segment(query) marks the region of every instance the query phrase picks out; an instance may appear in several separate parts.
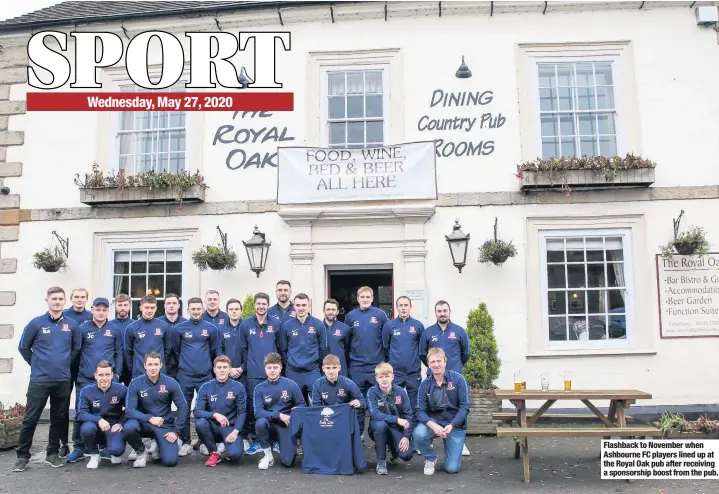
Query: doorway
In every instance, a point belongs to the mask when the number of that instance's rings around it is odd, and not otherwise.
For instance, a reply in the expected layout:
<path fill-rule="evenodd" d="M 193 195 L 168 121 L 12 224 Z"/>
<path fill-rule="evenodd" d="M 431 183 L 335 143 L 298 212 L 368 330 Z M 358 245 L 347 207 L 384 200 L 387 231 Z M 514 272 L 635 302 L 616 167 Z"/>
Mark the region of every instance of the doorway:
<path fill-rule="evenodd" d="M 393 274 L 392 269 L 378 269 L 374 270 L 360 269 L 341 269 L 335 270 L 329 269 L 328 274 L 328 296 L 338 301 L 340 307 L 337 319 L 343 322 L 347 313 L 358 307 L 357 296 L 357 290 L 364 285 L 372 288 L 374 292 L 373 306 L 378 307 L 386 313 L 388 318 L 393 319 Z"/>

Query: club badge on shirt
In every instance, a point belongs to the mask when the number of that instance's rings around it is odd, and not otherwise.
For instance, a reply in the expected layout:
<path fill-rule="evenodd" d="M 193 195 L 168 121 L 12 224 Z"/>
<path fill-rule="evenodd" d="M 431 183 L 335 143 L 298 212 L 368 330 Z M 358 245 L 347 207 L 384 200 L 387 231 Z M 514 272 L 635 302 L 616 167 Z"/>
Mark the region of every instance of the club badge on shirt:
<path fill-rule="evenodd" d="M 395 404 L 400 405 L 402 403 L 402 399 L 401 396 L 396 396 L 395 399 Z"/>
<path fill-rule="evenodd" d="M 450 332 L 448 338 L 451 339 L 456 339 L 456 335 L 455 332 Z"/>
<path fill-rule="evenodd" d="M 337 337 L 341 336 L 341 332 L 340 329 L 336 329 L 334 333 L 334 336 L 339 336 Z"/>
<path fill-rule="evenodd" d="M 308 334 L 316 334 L 316 330 L 315 327 L 311 326 L 308 329 Z"/>
<path fill-rule="evenodd" d="M 62 331 L 70 331 L 69 326 L 68 324 L 63 324 L 62 329 Z"/>
<path fill-rule="evenodd" d="M 155 328 L 155 335 L 158 336 L 162 336 L 162 332 L 160 328 Z"/>
<path fill-rule="evenodd" d="M 234 399 L 234 393 L 232 391 L 228 391 L 226 398 L 227 399 Z"/>
<path fill-rule="evenodd" d="M 165 385 L 160 385 L 159 388 L 158 393 L 163 393 L 167 392 L 166 387 Z"/>
<path fill-rule="evenodd" d="M 288 391 L 286 390 L 282 390 L 281 393 L 281 399 L 287 400 L 288 398 Z"/>
<path fill-rule="evenodd" d="M 345 390 L 341 388 L 339 389 L 338 390 L 338 396 L 340 397 L 344 397 L 345 395 Z"/>
<path fill-rule="evenodd" d="M 409 333 L 416 334 L 416 332 L 417 332 L 415 327 L 414 326 L 410 326 L 409 329 Z"/>
<path fill-rule="evenodd" d="M 110 400 L 110 404 L 113 405 L 118 404 L 119 401 L 117 396 L 112 396 Z"/>
<path fill-rule="evenodd" d="M 218 322 L 219 326 L 220 325 L 224 324 L 224 319 L 219 319 Z"/>
<path fill-rule="evenodd" d="M 112 333 L 110 329 L 106 329 L 104 335 L 104 336 L 108 337 L 112 337 Z"/>
<path fill-rule="evenodd" d="M 370 320 L 370 323 L 375 324 L 378 322 L 377 318 L 373 316 L 372 316 Z"/>
<path fill-rule="evenodd" d="M 454 383 L 450 381 L 447 385 L 447 389 L 450 390 L 450 391 L 455 389 Z"/>
<path fill-rule="evenodd" d="M 208 333 L 207 329 L 203 329 L 201 333 L 201 336 L 205 337 L 209 336 Z"/>

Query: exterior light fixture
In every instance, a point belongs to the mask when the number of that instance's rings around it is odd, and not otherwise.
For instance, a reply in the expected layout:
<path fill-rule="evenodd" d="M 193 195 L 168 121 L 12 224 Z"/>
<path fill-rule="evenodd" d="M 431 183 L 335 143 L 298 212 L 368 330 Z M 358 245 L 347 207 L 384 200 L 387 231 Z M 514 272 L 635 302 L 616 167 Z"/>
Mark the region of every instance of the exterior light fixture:
<path fill-rule="evenodd" d="M 248 257 L 251 270 L 256 273 L 258 278 L 259 278 L 261 272 L 265 270 L 268 253 L 271 243 L 266 241 L 265 234 L 260 232 L 257 225 L 255 225 L 252 238 L 247 241 L 243 241 Z"/>
<path fill-rule="evenodd" d="M 466 260 L 470 235 L 471 234 L 465 234 L 460 230 L 461 226 L 458 219 L 455 222 L 452 233 L 445 237 L 448 243 L 454 266 L 458 268 L 458 269 L 461 274 L 462 269 L 466 264 Z"/>

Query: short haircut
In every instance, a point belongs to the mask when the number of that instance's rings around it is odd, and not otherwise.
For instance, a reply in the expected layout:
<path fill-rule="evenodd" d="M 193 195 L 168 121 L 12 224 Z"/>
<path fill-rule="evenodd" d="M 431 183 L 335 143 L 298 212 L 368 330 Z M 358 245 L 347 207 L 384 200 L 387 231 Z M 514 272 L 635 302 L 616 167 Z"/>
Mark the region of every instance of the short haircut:
<path fill-rule="evenodd" d="M 393 374 L 393 368 L 389 363 L 383 362 L 382 362 L 375 367 L 375 375 L 382 375 Z"/>
<path fill-rule="evenodd" d="M 96 370 L 102 368 L 108 368 L 112 369 L 113 367 L 111 363 L 107 360 L 102 360 L 96 363 Z"/>
<path fill-rule="evenodd" d="M 224 355 L 223 355 L 216 357 L 213 362 L 213 367 L 217 365 L 219 363 L 225 363 L 229 365 L 231 368 L 231 362 L 230 358 Z"/>
<path fill-rule="evenodd" d="M 218 295 L 218 297 L 220 296 L 219 292 L 216 290 L 212 289 L 205 291 L 205 297 L 207 297 L 207 295 L 214 294 Z"/>
<path fill-rule="evenodd" d="M 130 298 L 128 294 L 122 293 L 120 294 L 118 294 L 115 298 L 115 304 L 119 303 L 120 302 L 129 302 L 130 300 Z"/>
<path fill-rule="evenodd" d="M 339 310 L 339 304 L 337 300 L 335 299 L 330 298 L 330 299 L 325 300 L 323 307 L 323 309 L 327 307 L 325 306 L 328 304 L 334 304 Z"/>
<path fill-rule="evenodd" d="M 374 294 L 374 292 L 372 288 L 367 286 L 362 286 L 357 290 L 357 294 L 358 296 L 363 293 L 368 292 L 369 292 L 372 297 Z"/>
<path fill-rule="evenodd" d="M 307 300 L 309 303 L 309 297 L 307 294 L 303 293 L 298 293 L 294 298 L 294 300 L 300 299 L 303 300 Z"/>
<path fill-rule="evenodd" d="M 280 285 L 286 285 L 290 287 L 291 289 L 291 284 L 289 281 L 285 280 L 281 280 L 276 283 L 276 287 Z"/>
<path fill-rule="evenodd" d="M 160 354 L 156 352 L 150 352 L 146 353 L 144 358 L 144 362 L 147 363 L 148 359 L 159 359 L 161 362 L 162 364 L 162 358 Z"/>
<path fill-rule="evenodd" d="M 266 366 L 272 364 L 277 364 L 282 365 L 282 358 L 279 353 L 271 352 L 266 355 L 264 359 L 264 366 Z"/>
<path fill-rule="evenodd" d="M 336 355 L 330 354 L 326 356 L 325 356 L 322 363 L 324 367 L 325 366 L 336 365 L 341 365 L 339 358 Z"/>
<path fill-rule="evenodd" d="M 140 300 L 140 304 L 141 306 L 145 304 L 151 304 L 156 305 L 157 303 L 157 298 L 151 295 L 144 295 Z"/>
<path fill-rule="evenodd" d="M 188 309 L 190 305 L 195 304 L 199 304 L 202 306 L 203 306 L 203 302 L 201 298 L 197 297 L 193 297 L 189 299 L 187 303 L 187 305 Z"/>
<path fill-rule="evenodd" d="M 90 296 L 89 295 L 89 293 L 87 289 L 85 288 L 73 288 L 71 292 L 71 297 L 73 296 L 75 292 L 84 292 L 86 297 Z"/>
<path fill-rule="evenodd" d="M 48 289 L 46 293 L 47 297 L 49 297 L 54 294 L 61 293 L 61 294 L 65 295 L 65 293 L 64 289 L 58 286 L 53 286 Z"/>
<path fill-rule="evenodd" d="M 439 300 L 435 305 L 435 311 L 439 305 L 446 305 L 450 311 L 451 309 L 450 305 L 447 301 L 443 300 Z"/>
<path fill-rule="evenodd" d="M 262 299 L 266 300 L 268 304 L 270 303 L 270 299 L 269 295 L 263 292 L 259 292 L 255 294 L 254 298 L 254 302 L 257 302 L 258 299 Z"/>
<path fill-rule="evenodd" d="M 447 359 L 447 358 L 445 353 L 443 349 L 438 347 L 436 347 L 428 350 L 427 357 L 428 362 L 430 358 L 434 356 L 438 356 L 442 358 L 446 363 Z"/>
<path fill-rule="evenodd" d="M 164 298 L 165 301 L 170 298 L 174 298 L 178 300 L 179 303 L 180 301 L 180 296 L 174 293 L 167 293 Z"/>
<path fill-rule="evenodd" d="M 400 296 L 396 299 L 396 305 L 398 305 L 399 301 L 403 299 L 405 299 L 409 302 L 410 306 L 412 305 L 412 301 L 411 300 L 408 296 L 404 295 Z"/>
<path fill-rule="evenodd" d="M 226 309 L 229 309 L 229 306 L 234 303 L 236 303 L 240 305 L 240 309 L 241 311 L 243 307 L 241 301 L 235 298 L 232 298 L 228 300 L 226 304 Z"/>

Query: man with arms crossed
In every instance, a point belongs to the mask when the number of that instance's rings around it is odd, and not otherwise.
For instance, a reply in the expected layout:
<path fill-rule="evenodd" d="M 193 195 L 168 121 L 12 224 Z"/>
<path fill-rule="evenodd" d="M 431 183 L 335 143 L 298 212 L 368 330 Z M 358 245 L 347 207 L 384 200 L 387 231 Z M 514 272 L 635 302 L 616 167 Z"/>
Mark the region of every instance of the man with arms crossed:
<path fill-rule="evenodd" d="M 359 307 L 349 312 L 345 318 L 345 323 L 351 328 L 350 335 L 350 363 L 349 376 L 365 396 L 370 387 L 376 384 L 374 370 L 377 365 L 385 360 L 386 356 L 382 344 L 382 330 L 387 321 L 387 316 L 384 311 L 372 306 L 373 298 L 373 292 L 372 288 L 365 286 L 358 289 L 357 295 Z M 357 414 L 360 426 L 360 435 L 364 430 L 364 421 L 365 413 L 364 409 L 359 409 Z"/>
<path fill-rule="evenodd" d="M 269 308 L 268 312 L 269 316 L 279 319 L 282 323 L 289 318 L 295 316 L 295 310 L 291 301 L 290 302 L 291 292 L 291 285 L 289 281 L 281 280 L 276 283 L 276 295 L 278 303 Z"/>
<path fill-rule="evenodd" d="M 297 445 L 292 436 L 290 426 L 290 413 L 293 408 L 299 406 L 304 406 L 305 402 L 299 388 L 295 382 L 281 376 L 282 364 L 282 357 L 277 353 L 269 353 L 264 360 L 267 379 L 255 387 L 253 402 L 256 421 L 256 433 L 264 454 L 258 465 L 258 469 L 266 469 L 275 464 L 271 447 L 273 441 L 279 443 L 279 451 L 281 462 L 286 466 L 292 466 L 296 457 Z"/>
<path fill-rule="evenodd" d="M 121 464 L 126 444 L 122 434 L 123 426 L 126 420 L 124 409 L 127 391 L 125 386 L 112 380 L 116 377 L 111 363 L 107 360 L 101 360 L 96 365 L 94 376 L 96 382 L 82 388 L 79 394 L 78 405 L 78 416 L 76 420 L 80 422 L 81 435 L 84 443 L 84 450 L 90 452 L 90 460 L 87 466 L 88 470 L 98 468 L 100 461 L 100 453 L 97 447 L 97 441 L 98 430 L 103 432 L 113 464 Z"/>
<path fill-rule="evenodd" d="M 470 411 L 469 388 L 465 379 L 460 373 L 447 369 L 447 358 L 442 348 L 433 348 L 428 351 L 427 358 L 432 375 L 421 382 L 418 394 L 418 424 L 413 432 L 416 446 L 425 458 L 424 473 L 429 476 L 434 474 L 437 456 L 432 446 L 433 439 L 442 438 L 444 443 L 444 470 L 449 473 L 460 472 L 462 460 L 462 452 L 465 441 L 467 417 Z"/>
<path fill-rule="evenodd" d="M 122 436 L 138 455 L 132 467 L 141 468 L 146 466 L 148 455 L 142 440 L 143 437 L 153 438 L 158 446 L 153 452 L 153 459 L 160 458 L 165 466 L 176 466 L 178 459 L 178 440 L 181 428 L 188 418 L 188 406 L 178 382 L 167 375 L 161 374 L 162 357 L 156 352 L 150 352 L 145 355 L 144 364 L 146 374 L 133 379 L 128 389 L 125 408 L 127 420 Z M 172 403 L 178 410 L 176 421 L 171 417 Z"/>
<path fill-rule="evenodd" d="M 350 344 L 349 338 L 350 334 L 350 328 L 344 323 L 337 320 L 337 315 L 339 311 L 339 303 L 334 299 L 329 299 L 324 302 L 323 313 L 324 311 L 324 324 L 327 341 L 328 353 L 338 357 L 340 364 L 340 374 L 346 377 L 348 376 L 348 359 Z"/>
<path fill-rule="evenodd" d="M 214 290 L 208 290 L 205 295 L 206 310 L 202 315 L 202 319 L 213 324 L 213 325 L 218 326 L 224 324 L 230 317 L 224 312 L 220 310 L 220 296 L 218 291 Z"/>
<path fill-rule="evenodd" d="M 404 389 L 397 385 L 393 384 L 394 375 L 392 365 L 385 363 L 380 363 L 375 370 L 375 376 L 378 384 L 370 388 L 367 397 L 368 408 L 371 418 L 369 428 L 370 437 L 375 441 L 375 448 L 378 461 L 376 470 L 379 475 L 387 475 L 386 453 L 388 446 L 391 454 L 390 463 L 395 464 L 397 456 L 406 462 L 412 459 L 413 452 L 410 446 L 410 440 L 414 426 L 413 407 Z"/>
<path fill-rule="evenodd" d="M 240 434 L 243 428 L 246 417 L 246 392 L 244 386 L 239 382 L 229 378 L 231 361 L 227 356 L 217 356 L 214 361 L 214 371 L 216 377 L 203 384 L 199 391 L 194 413 L 196 419 L 196 428 L 199 439 L 209 452 L 209 457 L 205 464 L 209 467 L 215 467 L 221 460 L 218 450 L 217 443 L 224 443 L 227 459 L 236 460 L 241 457 L 243 450 L 243 443 Z"/>
<path fill-rule="evenodd" d="M 30 321 L 23 331 L 18 348 L 19 352 L 31 368 L 30 380 L 28 385 L 26 409 L 20 432 L 17 450 L 17 460 L 13 469 L 14 473 L 26 470 L 30 457 L 30 449 L 37 424 L 49 397 L 50 403 L 50 424 L 49 437 L 45 462 L 54 467 L 64 466 L 58 455 L 62 436 L 67 438 L 68 432 L 70 395 L 72 391 L 71 380 L 71 364 L 80 352 L 81 342 L 79 328 L 73 320 L 64 317 L 62 310 L 66 301 L 64 289 L 58 287 L 52 287 L 47 290 L 47 300 L 48 312 Z"/>

